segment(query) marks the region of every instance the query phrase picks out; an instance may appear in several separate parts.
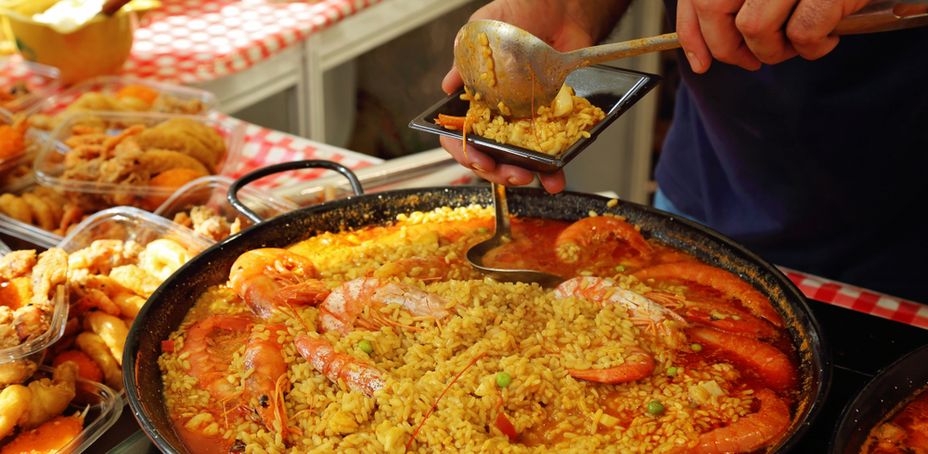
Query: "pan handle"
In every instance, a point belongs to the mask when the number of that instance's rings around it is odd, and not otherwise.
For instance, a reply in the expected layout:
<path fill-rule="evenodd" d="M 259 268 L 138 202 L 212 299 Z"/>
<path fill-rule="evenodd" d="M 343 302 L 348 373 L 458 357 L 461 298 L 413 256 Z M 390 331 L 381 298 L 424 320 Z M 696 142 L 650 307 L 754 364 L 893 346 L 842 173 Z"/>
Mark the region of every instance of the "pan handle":
<path fill-rule="evenodd" d="M 245 205 L 238 197 L 238 193 L 241 188 L 258 179 L 277 173 L 286 171 L 310 168 L 322 168 L 338 172 L 348 179 L 354 195 L 363 195 L 362 185 L 355 174 L 345 166 L 331 161 L 323 160 L 301 160 L 276 164 L 260 168 L 246 174 L 233 182 L 228 191 L 227 198 L 231 205 L 240 213 L 255 223 L 263 222 L 263 218 Z"/>

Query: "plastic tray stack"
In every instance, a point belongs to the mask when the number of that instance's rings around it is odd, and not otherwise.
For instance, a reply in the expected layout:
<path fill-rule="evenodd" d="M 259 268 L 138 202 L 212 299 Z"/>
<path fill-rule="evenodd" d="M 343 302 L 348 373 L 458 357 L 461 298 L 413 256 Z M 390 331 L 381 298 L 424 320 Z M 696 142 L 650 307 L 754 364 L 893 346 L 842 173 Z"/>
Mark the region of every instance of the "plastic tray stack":
<path fill-rule="evenodd" d="M 0 192 L 10 192 L 18 195 L 38 184 L 54 187 L 64 191 L 105 194 L 121 191 L 175 202 L 179 210 L 180 196 L 171 191 L 63 179 L 61 158 L 67 150 L 64 139 L 71 125 L 90 115 L 102 118 L 112 127 L 109 132 L 118 133 L 120 128 L 132 124 L 153 125 L 174 117 L 183 116 L 202 122 L 217 130 L 226 142 L 227 153 L 217 169 L 218 175 L 204 178 L 202 184 L 187 190 L 188 194 L 197 187 L 204 204 L 219 207 L 218 192 L 226 190 L 232 179 L 219 175 L 236 171 L 244 136 L 244 124 L 227 122 L 208 116 L 217 103 L 213 95 L 204 91 L 122 77 L 103 77 L 82 83 L 50 97 L 46 94 L 20 107 L 17 113 L 55 115 L 82 94 L 89 92 L 114 92 L 129 84 L 147 86 L 180 100 L 197 100 L 204 110 L 196 115 L 182 115 L 152 112 L 68 112 L 57 118 L 57 129 L 50 131 L 30 129 L 27 137 L 40 142 L 38 152 L 0 161 L 0 170 L 25 165 L 31 169 L 28 180 L 19 185 L 0 187 Z M 97 239 L 114 239 L 137 242 L 141 247 L 158 238 L 169 238 L 183 245 L 193 255 L 211 246 L 214 242 L 196 234 L 191 230 L 153 213 L 130 207 L 119 206 L 92 213 L 74 227 L 63 237 L 0 213 L 0 232 L 43 249 L 58 247 L 70 253 L 91 245 Z M 74 453 L 84 452 L 114 424 L 121 414 L 124 403 L 120 393 L 102 384 L 79 379 L 79 385 L 88 401 L 71 404 L 64 414 L 68 415 L 85 411 L 84 430 L 63 450 Z M 46 353 L 63 335 L 68 316 L 68 286 L 60 286 L 55 296 L 55 307 L 49 330 L 41 336 L 14 347 L 0 350 L 0 367 L 13 362 L 28 360 L 41 364 L 50 360 Z M 280 211 L 290 211 L 296 207 L 258 190 L 248 190 L 246 199 L 256 208 L 270 215 Z M 0 108 L 0 121 L 10 124 L 14 121 L 10 112 Z M 32 378 L 49 375 L 53 370 L 43 365 Z M 5 244 L 0 243 L 0 257 L 11 251 Z M 196 203 L 202 203 L 193 195 L 182 199 Z M 221 213 L 228 214 L 227 208 L 220 208 Z"/>
<path fill-rule="evenodd" d="M 217 130 L 226 142 L 227 154 L 216 170 L 217 175 L 232 174 L 238 171 L 241 150 L 244 144 L 244 123 L 232 122 L 210 115 L 218 103 L 214 95 L 203 90 L 149 81 L 130 77 L 104 76 L 85 81 L 49 97 L 34 102 L 23 111 L 23 115 L 51 115 L 62 114 L 56 122 L 57 127 L 50 131 L 30 127 L 27 137 L 38 142 L 37 152 L 17 156 L 13 159 L 0 160 L 0 172 L 26 165 L 32 169 L 25 178 L 15 180 L 17 184 L 0 187 L 0 193 L 8 192 L 19 195 L 38 184 L 69 192 L 104 195 L 117 194 L 128 194 L 138 199 L 164 201 L 172 195 L 174 191 L 144 186 L 121 185 L 69 179 L 64 178 L 62 159 L 69 148 L 64 144 L 71 126 L 90 116 L 102 118 L 107 124 L 112 126 L 108 132 L 115 134 L 122 128 L 131 124 L 142 124 L 151 126 L 175 117 L 186 117 L 203 123 Z M 203 109 L 196 115 L 185 115 L 155 112 L 117 112 L 97 111 L 61 112 L 71 103 L 87 93 L 103 93 L 114 94 L 129 85 L 137 85 L 150 88 L 181 101 L 196 101 Z M 61 242 L 62 236 L 0 213 L 0 232 L 43 248 L 51 247 Z M 12 117 L 5 116 L 0 110 L 0 122 L 12 123 Z"/>

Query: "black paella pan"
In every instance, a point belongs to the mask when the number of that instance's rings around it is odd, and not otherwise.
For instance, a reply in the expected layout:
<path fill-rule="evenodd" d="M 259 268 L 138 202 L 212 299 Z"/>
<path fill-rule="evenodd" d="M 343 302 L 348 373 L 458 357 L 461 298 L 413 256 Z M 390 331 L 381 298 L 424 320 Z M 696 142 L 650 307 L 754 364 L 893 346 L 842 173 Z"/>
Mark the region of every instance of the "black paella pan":
<path fill-rule="evenodd" d="M 230 194 L 249 182 L 271 173 L 299 168 L 320 167 L 338 171 L 349 178 L 357 195 L 287 213 L 257 224 L 213 246 L 191 260 L 163 283 L 151 296 L 136 318 L 126 341 L 123 360 L 126 392 L 133 413 L 148 436 L 163 452 L 187 452 L 175 431 L 163 401 L 161 372 L 157 362 L 163 341 L 179 326 L 189 309 L 207 288 L 226 282 L 232 264 L 240 254 L 252 249 L 266 247 L 285 247 L 323 232 L 390 223 L 399 214 L 440 208 L 493 203 L 489 187 L 446 187 L 409 189 L 362 195 L 360 184 L 349 169 L 328 161 L 299 161 L 260 169 L 244 177 L 230 188 Z M 507 194 L 512 215 L 563 220 L 576 220 L 586 217 L 590 211 L 614 213 L 641 227 L 642 233 L 691 254 L 708 263 L 739 275 L 768 297 L 783 317 L 799 356 L 801 396 L 789 431 L 772 451 L 788 452 L 806 431 L 824 403 L 831 375 L 831 360 L 820 334 L 821 330 L 800 291 L 778 270 L 738 244 L 703 226 L 639 204 L 622 202 L 611 208 L 607 208 L 608 197 L 568 192 L 552 195 L 535 188 L 514 188 Z"/>
<path fill-rule="evenodd" d="M 871 430 L 888 418 L 928 385 L 928 344 L 916 349 L 901 357 L 881 371 L 861 389 L 854 399 L 844 408 L 840 421 L 833 434 L 830 452 L 834 454 L 855 454 L 859 453 Z"/>

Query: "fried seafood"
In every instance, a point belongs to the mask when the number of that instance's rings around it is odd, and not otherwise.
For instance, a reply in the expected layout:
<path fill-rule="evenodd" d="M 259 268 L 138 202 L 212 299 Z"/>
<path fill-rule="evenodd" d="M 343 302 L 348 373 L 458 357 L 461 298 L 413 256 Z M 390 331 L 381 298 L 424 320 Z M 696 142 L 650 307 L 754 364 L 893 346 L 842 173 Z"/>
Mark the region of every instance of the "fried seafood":
<path fill-rule="evenodd" d="M 128 126 L 115 136 L 108 135 L 104 127 L 81 124 L 72 128 L 71 135 L 64 141 L 71 148 L 64 156 L 63 179 L 102 183 L 119 186 L 145 186 L 169 193 L 184 184 L 197 178 L 215 173 L 226 152 L 224 139 L 211 127 L 199 121 L 186 118 L 173 118 L 152 127 L 137 125 Z M 127 191 L 114 190 L 111 194 L 93 195 L 84 195 L 85 204 L 101 208 L 113 205 L 133 205 L 152 210 L 164 200 L 163 196 L 154 197 L 131 190 Z"/>
<path fill-rule="evenodd" d="M 239 232 L 242 228 L 242 219 L 237 217 L 230 221 L 230 220 L 219 214 L 217 210 L 208 206 L 202 205 L 189 208 L 189 212 L 183 211 L 175 214 L 173 221 L 183 226 L 190 228 L 200 235 L 218 241 L 220 241 L 231 235 Z"/>
<path fill-rule="evenodd" d="M 191 251 L 176 241 L 168 238 L 157 238 L 142 246 L 132 241 L 110 240 L 96 240 L 86 247 L 74 252 L 68 257 L 70 293 L 71 297 L 68 326 L 64 337 L 57 347 L 65 350 L 74 345 L 81 352 L 89 357 L 102 373 L 106 384 L 115 389 L 122 389 L 122 373 L 120 367 L 125 339 L 132 322 L 148 298 L 166 278 L 192 257 Z"/>
<path fill-rule="evenodd" d="M 0 194 L 0 213 L 24 223 L 32 225 L 61 236 L 66 235 L 70 229 L 83 219 L 85 212 L 79 205 L 79 199 L 69 199 L 55 189 L 42 186 L 35 186 L 17 195 L 12 193 Z"/>
<path fill-rule="evenodd" d="M 65 362 L 54 369 L 53 377 L 35 380 L 24 386 L 17 384 L 7 386 L 0 393 L 0 440 L 10 434 L 17 428 L 30 429 L 38 426 L 63 412 L 76 394 L 75 385 L 77 374 L 77 365 L 72 362 Z"/>
<path fill-rule="evenodd" d="M 194 115 L 204 113 L 208 107 L 199 99 L 182 99 L 144 85 L 129 84 L 114 93 L 94 92 L 85 92 L 58 114 L 37 114 L 33 116 L 33 121 L 39 129 L 51 130 L 60 124 L 65 115 L 77 112 L 97 111 L 120 112 L 152 112 Z"/>
<path fill-rule="evenodd" d="M 0 278 L 0 348 L 13 347 L 47 332 L 55 307 L 55 300 L 59 287 L 66 283 L 67 265 L 67 255 L 62 249 L 52 248 L 37 255 L 35 250 L 13 252 L 0 259 L 0 269 L 4 270 Z"/>
<path fill-rule="evenodd" d="M 19 119 L 11 125 L 0 125 L 0 161 L 12 158 L 25 152 L 26 146 L 26 131 L 29 123 L 24 119 Z"/>
<path fill-rule="evenodd" d="M 225 153 L 225 144 L 222 138 L 211 128 L 198 121 L 188 118 L 173 118 L 162 123 L 141 133 L 137 139 L 138 144 L 145 149 L 163 149 L 180 151 L 195 158 L 204 164 L 211 172 L 215 172 Z"/>

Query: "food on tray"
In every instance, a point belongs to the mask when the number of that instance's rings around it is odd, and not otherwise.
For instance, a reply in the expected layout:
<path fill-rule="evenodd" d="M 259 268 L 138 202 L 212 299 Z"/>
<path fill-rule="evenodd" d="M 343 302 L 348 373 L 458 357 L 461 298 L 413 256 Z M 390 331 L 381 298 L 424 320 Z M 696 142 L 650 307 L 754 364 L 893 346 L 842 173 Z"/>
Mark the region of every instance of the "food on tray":
<path fill-rule="evenodd" d="M 60 113 L 52 115 L 46 114 L 37 114 L 33 116 L 33 124 L 40 129 L 52 130 L 61 122 L 64 115 L 76 112 L 97 111 L 120 112 L 155 112 L 177 114 L 199 114 L 205 112 L 208 107 L 199 99 L 182 99 L 160 91 L 149 86 L 137 84 L 128 84 L 114 92 L 102 92 L 92 91 L 83 93 Z"/>
<path fill-rule="evenodd" d="M 80 366 L 81 375 L 91 380 L 100 381 L 117 390 L 123 388 L 121 367 L 124 342 L 132 322 L 147 299 L 165 279 L 194 255 L 178 241 L 167 238 L 157 238 L 143 246 L 133 241 L 111 240 L 96 240 L 87 247 L 74 252 L 68 258 L 71 305 L 63 339 L 53 347 L 55 360 L 61 361 L 60 356 L 76 361 Z"/>
<path fill-rule="evenodd" d="M 54 367 L 51 373 L 51 377 L 37 378 L 26 384 L 16 384 L 7 386 L 0 391 L 0 454 L 15 453 L 51 453 L 58 452 L 79 436 L 83 428 L 86 410 L 66 414 L 70 405 L 81 398 L 81 383 L 77 382 L 78 365 L 71 361 L 65 361 Z"/>
<path fill-rule="evenodd" d="M 573 89 L 565 84 L 549 106 L 539 106 L 533 118 L 513 118 L 494 112 L 492 108 L 481 101 L 480 95 L 467 90 L 460 98 L 470 102 L 470 106 L 464 118 L 440 114 L 435 122 L 448 129 L 459 130 L 466 134 L 472 133 L 505 144 L 513 145 L 555 156 L 559 155 L 580 139 L 590 137 L 589 130 L 606 117 L 604 112 L 584 98 L 575 95 Z M 500 112 L 508 112 L 504 104 L 497 107 Z"/>
<path fill-rule="evenodd" d="M 271 452 L 346 451 L 403 452 L 539 450 L 645 452 L 689 451 L 754 452 L 777 444 L 789 429 L 799 398 L 797 354 L 780 315 L 765 296 L 739 277 L 644 236 L 634 226 L 615 216 L 594 216 L 572 223 L 556 220 L 513 218 L 513 240 L 484 260 L 490 266 L 540 269 L 566 278 L 555 290 L 532 284 L 495 282 L 474 270 L 465 259 L 468 247 L 492 235 L 492 209 L 474 206 L 398 216 L 394 224 L 321 234 L 286 248 L 254 249 L 241 254 L 231 267 L 228 282 L 206 290 L 162 346 L 160 358 L 165 403 L 177 430 L 193 452 L 250 448 Z"/>
<path fill-rule="evenodd" d="M 9 85 L 0 90 L 0 107 L 7 107 L 26 97 L 30 96 L 31 92 L 24 81 L 19 81 Z"/>
<path fill-rule="evenodd" d="M 53 248 L 38 254 L 33 250 L 14 251 L 0 258 L 0 348 L 9 348 L 34 338 L 48 331 L 55 306 L 55 299 L 59 286 L 65 284 L 68 266 L 67 255 L 62 249 Z"/>
<path fill-rule="evenodd" d="M 26 148 L 26 132 L 28 124 L 25 120 L 20 119 L 11 125 L 6 124 L 0 125 L 0 161 L 9 159 L 24 153 Z"/>
<path fill-rule="evenodd" d="M 173 221 L 178 224 L 191 229 L 196 233 L 207 238 L 210 238 L 216 241 L 220 241 L 231 235 L 239 232 L 242 228 L 242 219 L 237 217 L 230 221 L 230 220 L 223 216 L 214 208 L 202 205 L 192 207 L 187 211 L 178 212 L 174 217 Z"/>
<path fill-rule="evenodd" d="M 924 387 L 916 393 L 913 398 L 892 411 L 887 419 L 871 430 L 861 449 L 861 454 L 888 454 L 921 453 L 928 452 L 928 393 Z"/>
<path fill-rule="evenodd" d="M 68 233 L 70 229 L 82 220 L 86 210 L 79 205 L 79 200 L 73 200 L 56 190 L 48 187 L 34 186 L 19 194 L 9 193 L 0 194 L 0 212 L 14 219 L 40 228 L 62 236 Z"/>
<path fill-rule="evenodd" d="M 190 118 L 173 118 L 152 127 L 137 125 L 128 126 L 115 136 L 110 135 L 104 124 L 94 124 L 93 117 L 88 121 L 75 125 L 65 143 L 71 148 L 64 157 L 64 169 L 61 178 L 65 180 L 76 180 L 124 186 L 131 189 L 107 194 L 79 194 L 82 206 L 90 208 L 118 205 L 131 205 L 151 209 L 156 208 L 171 191 L 196 178 L 215 173 L 226 152 L 225 142 L 218 132 L 208 125 Z M 161 194 L 140 194 L 138 190 L 139 185 L 161 190 Z"/>

